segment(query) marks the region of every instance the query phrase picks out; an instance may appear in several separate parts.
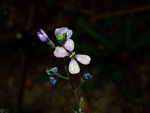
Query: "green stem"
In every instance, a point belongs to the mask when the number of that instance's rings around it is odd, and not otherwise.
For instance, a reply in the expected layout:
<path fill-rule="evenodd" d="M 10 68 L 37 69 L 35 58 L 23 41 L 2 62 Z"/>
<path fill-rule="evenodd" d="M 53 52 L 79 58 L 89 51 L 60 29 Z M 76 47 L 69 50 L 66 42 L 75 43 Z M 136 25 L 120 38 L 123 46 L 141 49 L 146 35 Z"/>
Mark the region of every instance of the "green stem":
<path fill-rule="evenodd" d="M 75 90 L 75 92 L 77 92 L 79 88 L 78 86 Z"/>
<path fill-rule="evenodd" d="M 74 90 L 74 87 L 70 78 L 66 65 L 65 66 L 65 70 L 69 79 L 72 89 Z"/>
<path fill-rule="evenodd" d="M 78 106 L 80 106 L 79 103 L 78 94 L 77 96 L 77 91 L 76 91 L 70 78 L 68 70 L 66 64 L 65 64 L 64 68 L 65 66 L 65 70 L 69 79 L 70 84 L 73 90 L 76 100 L 78 104 Z M 65 62 L 65 59 L 64 60 Z"/>
<path fill-rule="evenodd" d="M 61 78 L 68 80 L 69 80 L 69 78 L 64 76 L 61 76 Z"/>
<path fill-rule="evenodd" d="M 97 95 L 90 109 L 90 113 L 91 113 L 93 108 L 98 100 L 99 97 Z"/>
<path fill-rule="evenodd" d="M 78 96 L 76 90 L 74 90 L 74 94 L 77 102 L 80 107 Z"/>
<path fill-rule="evenodd" d="M 55 48 L 55 44 L 48 38 L 49 43 L 48 41 L 47 44 L 48 44 L 53 48 Z"/>

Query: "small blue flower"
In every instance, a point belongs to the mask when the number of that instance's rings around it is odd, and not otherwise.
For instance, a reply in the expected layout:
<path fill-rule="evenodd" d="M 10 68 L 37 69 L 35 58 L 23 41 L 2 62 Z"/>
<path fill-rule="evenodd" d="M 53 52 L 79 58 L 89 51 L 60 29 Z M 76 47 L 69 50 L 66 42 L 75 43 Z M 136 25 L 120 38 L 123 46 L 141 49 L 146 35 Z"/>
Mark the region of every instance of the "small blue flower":
<path fill-rule="evenodd" d="M 47 71 L 45 72 L 49 75 L 55 76 L 61 78 L 61 76 L 58 72 L 57 74 L 58 70 L 58 68 L 56 67 L 54 67 L 50 69 L 45 70 Z"/>
<path fill-rule="evenodd" d="M 54 86 L 56 83 L 56 79 L 54 77 L 50 76 L 50 81 Z"/>
<path fill-rule="evenodd" d="M 88 79 L 92 78 L 92 74 L 91 76 L 90 73 L 86 71 L 85 73 L 84 71 L 84 78 L 87 79 Z"/>
<path fill-rule="evenodd" d="M 40 29 L 40 30 L 37 34 L 38 38 L 43 42 L 48 42 L 48 36 L 44 30 Z"/>
<path fill-rule="evenodd" d="M 47 68 L 46 72 L 49 76 L 50 74 L 50 81 L 54 86 L 56 82 L 56 80 L 53 76 L 61 78 L 62 76 L 58 73 L 56 72 L 58 72 L 58 68 L 56 67 L 52 67 L 54 68 L 48 69 Z"/>
<path fill-rule="evenodd" d="M 49 75 L 55 75 L 56 73 L 57 71 L 58 73 L 58 68 L 56 67 L 54 67 L 50 69 L 45 70 L 47 71 L 45 72 Z"/>

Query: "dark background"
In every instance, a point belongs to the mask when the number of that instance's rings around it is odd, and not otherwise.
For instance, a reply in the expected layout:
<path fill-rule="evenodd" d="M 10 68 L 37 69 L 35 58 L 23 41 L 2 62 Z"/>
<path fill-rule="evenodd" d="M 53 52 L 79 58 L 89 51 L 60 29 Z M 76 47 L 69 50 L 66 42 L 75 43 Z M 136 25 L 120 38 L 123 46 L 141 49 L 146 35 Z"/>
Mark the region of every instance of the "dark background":
<path fill-rule="evenodd" d="M 39 30 L 41 28 L 46 31 L 49 36 L 49 38 L 57 44 L 54 33 L 56 28 L 67 27 L 73 31 L 73 36 L 71 37 L 75 43 L 75 49 L 76 53 L 87 54 L 92 58 L 90 65 L 86 66 L 80 65 L 81 73 L 77 75 L 70 75 L 75 86 L 79 84 L 81 75 L 83 77 L 83 72 L 87 70 L 93 75 L 93 79 L 88 80 L 80 90 L 79 89 L 78 95 L 84 97 L 84 103 L 83 110 L 87 113 L 94 100 L 95 96 L 100 96 L 94 108 L 97 113 L 146 113 L 150 112 L 150 55 L 149 51 L 150 47 L 150 0 L 79 0 L 81 1 L 73 0 L 26 0 L 8 0 L 0 2 L 0 109 L 8 109 L 10 113 L 74 113 L 74 110 L 69 108 L 69 106 L 76 103 L 71 87 L 68 81 L 61 79 L 57 79 L 56 85 L 54 86 L 49 82 L 49 78 L 45 71 L 46 68 L 58 67 L 60 73 L 65 76 L 65 73 L 62 59 L 55 58 L 53 55 L 53 50 L 46 43 L 42 43 L 37 37 L 36 34 Z"/>

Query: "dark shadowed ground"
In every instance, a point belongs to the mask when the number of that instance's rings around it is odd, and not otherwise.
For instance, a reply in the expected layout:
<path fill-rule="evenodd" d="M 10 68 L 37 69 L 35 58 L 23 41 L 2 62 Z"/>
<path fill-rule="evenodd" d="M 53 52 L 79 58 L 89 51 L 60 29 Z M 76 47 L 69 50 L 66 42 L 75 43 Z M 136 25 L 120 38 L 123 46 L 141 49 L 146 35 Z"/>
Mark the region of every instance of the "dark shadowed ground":
<path fill-rule="evenodd" d="M 57 79 L 56 85 L 52 85 L 49 81 L 49 77 L 45 74 L 45 69 L 57 66 L 62 75 L 66 76 L 63 65 L 63 60 L 54 57 L 53 50 L 47 44 L 43 43 L 38 39 L 36 34 L 39 30 L 41 28 L 46 31 L 50 39 L 54 41 L 57 44 L 54 32 L 56 28 L 67 27 L 73 31 L 73 36 L 71 37 L 75 43 L 75 49 L 76 53 L 87 54 L 92 58 L 90 65 L 86 66 L 80 65 L 82 71 L 77 75 L 71 75 L 71 78 L 75 86 L 78 86 L 81 76 L 83 76 L 84 71 L 88 70 L 93 75 L 93 79 L 88 80 L 78 92 L 79 97 L 84 97 L 83 110 L 88 113 L 95 97 L 100 96 L 93 108 L 93 113 L 150 113 L 150 55 L 149 51 L 150 47 L 150 0 L 144 0 L 82 0 L 78 1 L 74 0 L 21 0 L 8 0 L 6 1 L 0 1 L 0 113 L 74 113 L 74 109 L 68 106 L 76 104 L 72 89 L 68 81 L 63 79 Z"/>

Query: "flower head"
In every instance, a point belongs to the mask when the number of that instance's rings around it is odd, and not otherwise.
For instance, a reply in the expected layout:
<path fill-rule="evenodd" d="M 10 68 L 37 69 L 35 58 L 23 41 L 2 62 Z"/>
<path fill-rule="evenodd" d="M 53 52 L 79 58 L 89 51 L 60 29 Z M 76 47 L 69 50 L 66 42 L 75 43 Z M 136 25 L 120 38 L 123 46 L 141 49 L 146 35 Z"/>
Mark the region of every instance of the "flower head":
<path fill-rule="evenodd" d="M 58 72 L 58 68 L 56 67 L 52 67 L 54 68 L 48 69 L 47 68 L 46 72 L 49 76 L 50 74 L 50 81 L 54 86 L 56 82 L 56 79 L 52 76 L 59 77 L 60 79 L 61 75 L 58 73 L 56 72 Z"/>
<path fill-rule="evenodd" d="M 55 76 L 60 78 L 62 76 L 58 73 L 56 72 L 58 72 L 58 68 L 56 67 L 52 67 L 54 68 L 48 69 L 47 68 L 46 72 L 48 75 Z"/>
<path fill-rule="evenodd" d="M 40 30 L 37 34 L 38 38 L 43 42 L 48 42 L 48 36 L 44 30 L 40 29 Z"/>
<path fill-rule="evenodd" d="M 55 35 L 59 44 L 63 44 L 64 43 L 71 37 L 73 33 L 71 29 L 70 31 L 67 27 L 60 27 L 62 28 L 57 28 L 55 31 Z"/>
<path fill-rule="evenodd" d="M 67 56 L 71 58 L 71 60 L 69 64 L 69 72 L 72 74 L 76 74 L 80 72 L 80 70 L 79 66 L 77 62 L 78 61 L 83 64 L 86 65 L 88 65 L 89 64 L 91 59 L 88 55 L 76 54 L 75 53 L 74 51 L 73 53 L 74 48 L 74 44 L 73 40 L 69 39 L 68 39 L 63 46 L 65 47 L 58 46 L 55 48 L 54 55 L 55 56 L 59 58 L 63 58 Z M 76 58 L 77 60 L 77 61 L 75 60 Z M 69 52 L 66 51 L 68 50 Z"/>
<path fill-rule="evenodd" d="M 85 73 L 84 71 L 84 78 L 87 79 L 88 79 L 92 78 L 92 74 L 91 76 L 90 73 L 86 71 Z"/>
<path fill-rule="evenodd" d="M 91 76 L 90 74 L 87 70 L 86 73 L 85 71 L 83 77 L 80 78 L 80 82 L 78 86 L 78 88 L 80 88 L 86 80 L 91 79 L 92 78 L 92 74 Z"/>

